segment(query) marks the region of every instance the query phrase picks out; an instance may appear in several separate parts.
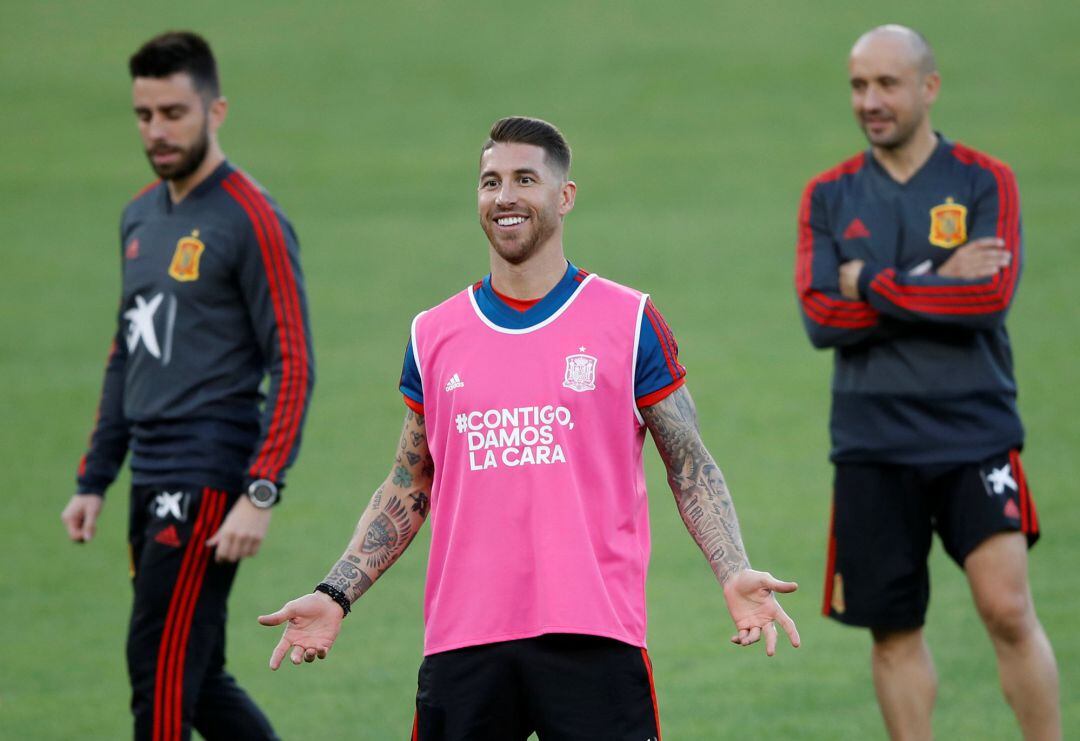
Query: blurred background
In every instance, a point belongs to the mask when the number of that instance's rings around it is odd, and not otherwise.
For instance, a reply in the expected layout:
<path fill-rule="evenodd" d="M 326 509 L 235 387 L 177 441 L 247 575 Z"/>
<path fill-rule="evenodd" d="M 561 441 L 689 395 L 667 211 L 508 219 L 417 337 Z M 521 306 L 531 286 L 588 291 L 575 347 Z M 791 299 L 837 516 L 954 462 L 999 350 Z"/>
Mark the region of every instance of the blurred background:
<path fill-rule="evenodd" d="M 7 627 L 0 679 L 0 737 L 119 739 L 131 734 L 123 647 L 130 596 L 126 554 L 127 476 L 111 489 L 95 543 L 80 548 L 67 542 L 59 519 L 92 423 L 119 290 L 117 227 L 121 207 L 152 176 L 136 136 L 126 60 L 143 40 L 165 29 L 191 28 L 207 36 L 215 51 L 231 113 L 220 135 L 227 154 L 271 191 L 300 233 L 319 372 L 301 454 L 260 556 L 243 564 L 230 604 L 229 667 L 267 711 L 283 738 L 403 738 L 410 732 L 422 628 L 420 611 L 427 531 L 356 609 L 327 662 L 269 673 L 265 665 L 279 632 L 258 627 L 254 617 L 313 587 L 339 555 L 362 508 L 388 469 L 405 409 L 396 388 L 411 317 L 487 273 L 486 243 L 475 219 L 478 150 L 493 119 L 513 113 L 540 116 L 560 125 L 574 148 L 578 201 L 566 228 L 567 253 L 579 266 L 650 293 L 676 332 L 708 445 L 729 478 L 753 563 L 802 586 L 783 603 L 799 623 L 805 645 L 767 660 L 763 650 L 734 649 L 720 590 L 678 517 L 651 442 L 646 443 L 655 545 L 649 584 L 650 642 L 665 738 L 884 738 L 869 674 L 869 635 L 819 617 L 831 483 L 826 426 L 831 356 L 813 351 L 803 334 L 792 287 L 796 210 L 806 180 L 865 146 L 849 108 L 844 59 L 855 37 L 873 25 L 897 21 L 921 29 L 935 47 L 944 83 L 932 120 L 944 134 L 1009 162 L 1019 181 L 1028 256 L 1010 321 L 1028 438 L 1024 459 L 1045 535 L 1030 557 L 1036 603 L 1061 667 L 1065 728 L 1080 727 L 1077 567 L 1080 317 L 1074 284 L 1080 279 L 1077 151 L 1080 5 L 1067 2 L 678 2 L 547 2 L 524 5 L 484 2 L 192 2 L 181 3 L 5 2 L 0 9 L 0 206 L 4 284 L 0 300 L 0 609 Z M 939 738 L 1015 739 L 1019 734 L 999 691 L 993 655 L 961 574 L 935 543 L 928 635 L 942 683 L 933 727 Z"/>

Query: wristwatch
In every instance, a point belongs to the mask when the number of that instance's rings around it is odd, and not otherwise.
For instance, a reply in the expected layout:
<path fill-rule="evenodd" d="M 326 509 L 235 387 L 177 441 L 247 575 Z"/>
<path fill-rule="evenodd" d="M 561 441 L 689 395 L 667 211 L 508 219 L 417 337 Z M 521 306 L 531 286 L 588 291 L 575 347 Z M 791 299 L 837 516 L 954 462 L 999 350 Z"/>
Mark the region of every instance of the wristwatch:
<path fill-rule="evenodd" d="M 247 495 L 252 504 L 257 508 L 262 509 L 267 509 L 275 505 L 280 500 L 280 495 L 277 487 L 275 483 L 266 479 L 260 479 L 251 483 L 247 491 Z"/>

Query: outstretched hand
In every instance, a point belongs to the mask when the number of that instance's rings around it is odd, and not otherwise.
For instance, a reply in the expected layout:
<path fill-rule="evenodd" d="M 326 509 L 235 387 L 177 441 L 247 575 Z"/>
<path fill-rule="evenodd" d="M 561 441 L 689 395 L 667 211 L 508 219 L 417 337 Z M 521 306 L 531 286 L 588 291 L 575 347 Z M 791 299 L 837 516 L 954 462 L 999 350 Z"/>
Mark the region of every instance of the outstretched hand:
<path fill-rule="evenodd" d="M 775 598 L 774 592 L 787 593 L 797 590 L 797 583 L 777 580 L 770 573 L 744 569 L 734 574 L 725 584 L 723 590 L 729 612 L 738 630 L 730 641 L 737 645 L 747 646 L 759 641 L 763 632 L 765 636 L 766 655 L 771 656 L 775 654 L 778 634 L 775 623 L 779 623 L 788 636 L 793 647 L 799 647 L 800 639 L 795 623 L 786 613 Z"/>
<path fill-rule="evenodd" d="M 259 623 L 265 626 L 274 626 L 288 622 L 285 632 L 272 653 L 269 665 L 272 670 L 277 670 L 288 652 L 293 665 L 298 665 L 303 661 L 310 663 L 317 658 L 325 659 L 339 632 L 344 615 L 341 607 L 324 593 L 315 592 L 288 602 L 279 611 L 258 617 Z"/>

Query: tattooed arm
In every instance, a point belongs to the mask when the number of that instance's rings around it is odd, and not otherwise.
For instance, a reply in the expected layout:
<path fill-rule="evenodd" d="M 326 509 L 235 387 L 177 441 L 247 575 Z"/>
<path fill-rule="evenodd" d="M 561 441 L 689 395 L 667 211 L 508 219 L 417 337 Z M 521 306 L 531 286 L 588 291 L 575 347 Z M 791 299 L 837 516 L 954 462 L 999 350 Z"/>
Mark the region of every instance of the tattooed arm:
<path fill-rule="evenodd" d="M 749 645 L 758 641 L 764 631 L 767 655 L 774 655 L 777 636 L 774 620 L 782 625 L 794 646 L 799 646 L 799 637 L 794 623 L 775 600 L 774 592 L 793 592 L 797 587 L 796 583 L 777 580 L 767 573 L 752 570 L 747 557 L 733 503 L 722 473 L 701 439 L 695 405 L 686 387 L 682 386 L 659 402 L 641 410 L 666 467 L 668 479 L 684 524 L 704 555 L 722 587 L 729 611 L 738 629 L 738 634 L 732 637 L 732 643 Z"/>
<path fill-rule="evenodd" d="M 360 518 L 348 547 L 323 581 L 343 593 L 351 603 L 360 598 L 406 549 L 422 525 L 428 513 L 434 464 L 428 448 L 424 417 L 408 410 L 395 460 L 388 477 L 375 492 Z M 325 657 L 338 633 L 344 616 L 342 608 L 324 593 L 312 593 L 292 601 L 273 614 L 259 617 L 259 623 L 269 626 L 289 623 L 271 658 L 270 667 L 276 670 L 287 652 L 294 664 Z"/>

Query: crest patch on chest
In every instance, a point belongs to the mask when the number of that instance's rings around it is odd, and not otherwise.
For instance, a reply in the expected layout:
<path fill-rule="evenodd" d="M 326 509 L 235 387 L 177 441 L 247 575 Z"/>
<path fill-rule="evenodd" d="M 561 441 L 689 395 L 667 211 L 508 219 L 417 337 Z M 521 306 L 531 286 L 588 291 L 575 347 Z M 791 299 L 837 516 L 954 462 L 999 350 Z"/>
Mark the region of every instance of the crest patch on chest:
<path fill-rule="evenodd" d="M 566 366 L 563 386 L 577 392 L 582 392 L 595 390 L 597 357 L 584 354 L 585 347 L 580 347 L 580 353 L 566 356 Z"/>
<path fill-rule="evenodd" d="M 967 241 L 966 224 L 967 208 L 963 205 L 954 202 L 950 196 L 944 204 L 937 205 L 930 210 L 931 221 L 930 226 L 929 240 L 931 244 L 941 248 L 950 249 L 963 244 Z"/>
<path fill-rule="evenodd" d="M 182 237 L 178 242 L 168 272 L 171 277 L 180 282 L 196 281 L 199 277 L 199 266 L 201 256 L 205 249 L 204 243 L 199 240 L 199 231 L 194 229 L 190 236 Z"/>

